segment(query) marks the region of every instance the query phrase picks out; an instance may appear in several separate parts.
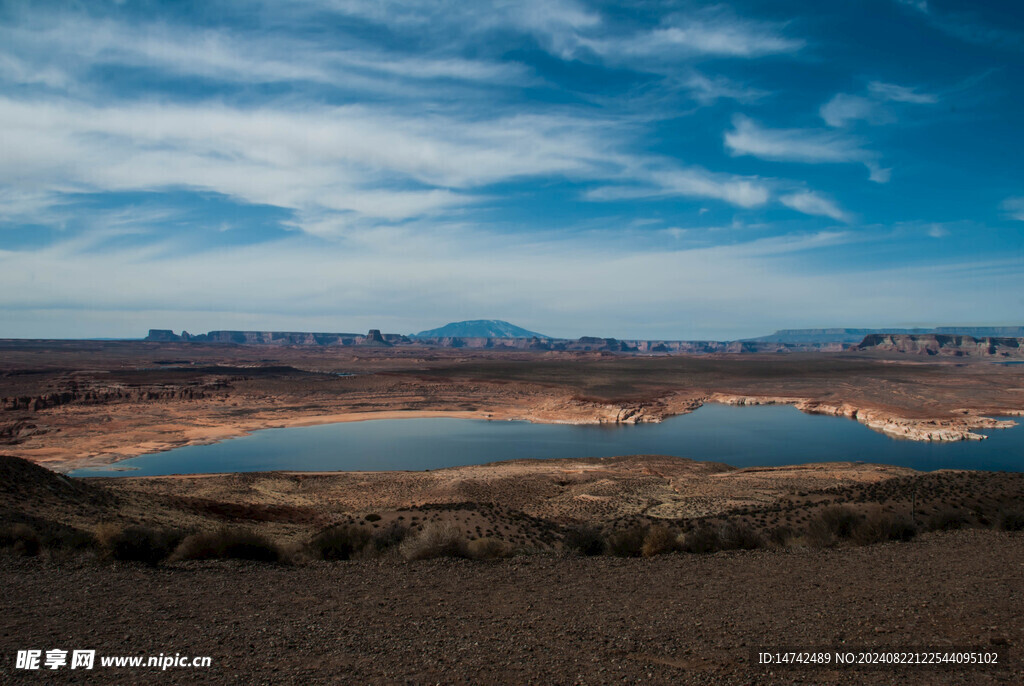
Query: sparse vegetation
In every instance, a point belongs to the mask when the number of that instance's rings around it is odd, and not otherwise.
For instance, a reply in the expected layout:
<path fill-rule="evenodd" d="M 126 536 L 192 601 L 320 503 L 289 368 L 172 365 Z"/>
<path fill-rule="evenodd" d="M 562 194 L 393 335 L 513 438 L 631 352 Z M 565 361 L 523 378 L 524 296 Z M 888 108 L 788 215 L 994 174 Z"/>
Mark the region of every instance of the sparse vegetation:
<path fill-rule="evenodd" d="M 181 540 L 181 533 L 136 525 L 132 525 L 123 528 L 111 527 L 104 527 L 99 537 L 103 550 L 111 559 L 128 562 L 140 562 L 150 566 L 156 566 L 170 555 Z"/>
<path fill-rule="evenodd" d="M 861 520 L 858 514 L 850 508 L 842 506 L 831 506 L 823 509 L 811 518 L 807 526 L 804 538 L 810 547 L 830 547 L 841 541 L 851 539 Z"/>
<path fill-rule="evenodd" d="M 718 531 L 716 527 L 705 524 L 701 524 L 685 534 L 683 539 L 682 550 L 689 553 L 701 554 L 706 553 L 712 553 L 719 549 L 719 542 Z"/>
<path fill-rule="evenodd" d="M 907 541 L 913 539 L 917 533 L 917 526 L 907 517 L 894 515 L 890 513 L 878 513 L 869 517 L 857 525 L 853 534 L 853 540 L 862 545 L 891 541 Z"/>
<path fill-rule="evenodd" d="M 371 536 L 369 532 L 357 526 L 341 524 L 329 528 L 319 533 L 310 542 L 308 547 L 314 558 L 325 560 L 348 560 L 354 558 L 371 543 Z"/>
<path fill-rule="evenodd" d="M 585 556 L 593 556 L 602 554 L 605 549 L 605 542 L 600 530 L 592 526 L 580 526 L 571 528 L 565 532 L 563 539 L 563 548 L 568 551 Z"/>
<path fill-rule="evenodd" d="M 416 535 L 406 538 L 400 546 L 400 551 L 403 557 L 408 560 L 422 560 L 442 557 L 465 558 L 469 556 L 467 543 L 461 530 L 453 524 L 445 524 L 432 522 L 425 525 Z"/>
<path fill-rule="evenodd" d="M 490 560 L 507 558 L 512 556 L 514 552 L 513 546 L 504 541 L 493 538 L 486 537 L 470 541 L 467 545 L 467 552 L 469 558 L 477 560 Z"/>
<path fill-rule="evenodd" d="M 643 543 L 641 552 L 644 557 L 649 557 L 674 552 L 679 549 L 678 534 L 665 525 L 652 525 L 647 531 Z"/>
<path fill-rule="evenodd" d="M 645 538 L 645 531 L 643 527 L 637 526 L 632 526 L 625 529 L 614 531 L 608 536 L 605 542 L 608 554 L 619 557 L 638 557 L 642 554 Z"/>
<path fill-rule="evenodd" d="M 1024 530 L 1024 510 L 1006 510 L 1000 513 L 998 522 L 999 528 L 1005 531 L 1020 531 Z"/>
<path fill-rule="evenodd" d="M 7 548 L 16 554 L 27 556 L 34 556 L 38 554 L 40 549 L 40 541 L 35 529 L 25 524 L 9 524 L 0 525 L 0 548 Z"/>
<path fill-rule="evenodd" d="M 174 551 L 174 560 L 237 559 L 267 562 L 279 562 L 284 558 L 278 546 L 261 535 L 249 529 L 223 528 L 215 531 L 201 532 L 186 537 Z"/>
<path fill-rule="evenodd" d="M 961 511 L 947 507 L 932 514 L 928 521 L 928 529 L 935 531 L 945 531 L 959 529 L 967 525 L 969 520 Z"/>

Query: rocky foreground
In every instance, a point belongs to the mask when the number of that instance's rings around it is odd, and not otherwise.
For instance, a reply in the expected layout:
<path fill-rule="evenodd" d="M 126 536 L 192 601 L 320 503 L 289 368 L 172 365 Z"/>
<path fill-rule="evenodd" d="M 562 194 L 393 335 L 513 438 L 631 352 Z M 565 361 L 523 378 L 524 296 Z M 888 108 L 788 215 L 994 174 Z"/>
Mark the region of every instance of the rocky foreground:
<path fill-rule="evenodd" d="M 712 555 L 671 555 L 648 559 L 582 558 L 540 555 L 487 563 L 456 560 L 316 563 L 295 567 L 236 562 L 194 562 L 153 569 L 74 558 L 60 562 L 0 555 L 0 672 L 4 683 L 177 683 L 181 684 L 450 683 L 910 683 L 955 684 L 1019 683 L 1024 632 L 1024 534 L 965 529 L 925 535 L 912 542 L 823 550 L 729 552 Z M 983 667 L 765 668 L 751 664 L 757 646 L 974 647 L 998 652 L 1000 665 Z M 211 669 L 96 668 L 92 671 L 14 671 L 15 651 L 28 648 L 95 648 L 98 655 L 155 655 L 165 653 L 213 657 Z"/>

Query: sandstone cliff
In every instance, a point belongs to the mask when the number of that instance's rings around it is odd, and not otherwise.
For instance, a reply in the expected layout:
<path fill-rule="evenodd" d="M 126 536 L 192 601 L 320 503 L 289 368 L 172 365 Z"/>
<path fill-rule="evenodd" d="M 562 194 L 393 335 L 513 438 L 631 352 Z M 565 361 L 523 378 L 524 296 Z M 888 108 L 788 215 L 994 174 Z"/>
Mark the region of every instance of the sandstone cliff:
<path fill-rule="evenodd" d="M 865 337 L 863 341 L 853 349 L 860 351 L 879 351 L 934 356 L 1009 359 L 1024 359 L 1024 338 L 1002 338 L 990 337 L 976 338 L 964 335 L 943 335 L 935 334 L 917 335 L 873 334 Z"/>

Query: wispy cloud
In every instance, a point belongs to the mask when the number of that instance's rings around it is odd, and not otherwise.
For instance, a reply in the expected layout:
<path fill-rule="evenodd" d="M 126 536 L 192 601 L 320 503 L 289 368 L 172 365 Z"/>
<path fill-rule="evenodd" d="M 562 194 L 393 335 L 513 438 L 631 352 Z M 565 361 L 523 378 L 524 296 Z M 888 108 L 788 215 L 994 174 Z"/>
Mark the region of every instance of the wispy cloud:
<path fill-rule="evenodd" d="M 881 183 L 888 181 L 888 170 L 880 169 L 876 162 L 878 154 L 864 148 L 860 139 L 833 130 L 821 129 L 776 129 L 766 128 L 745 116 L 737 114 L 733 119 L 733 129 L 725 133 L 724 139 L 727 149 L 734 155 L 748 155 L 767 160 L 809 163 L 861 163 L 868 167 L 871 180 Z"/>
<path fill-rule="evenodd" d="M 780 203 L 806 214 L 826 216 L 846 223 L 851 220 L 848 214 L 841 209 L 834 201 L 818 193 L 806 191 L 780 196 Z"/>
<path fill-rule="evenodd" d="M 1016 197 L 1010 197 L 1003 201 L 1002 205 L 1002 209 L 1006 212 L 1007 216 L 1015 220 L 1024 221 L 1024 196 L 1020 196 Z"/>
<path fill-rule="evenodd" d="M 868 88 L 869 92 L 881 100 L 904 103 L 921 104 L 933 104 L 938 102 L 938 97 L 932 94 L 919 92 L 914 88 L 888 83 L 874 81 L 868 84 Z"/>
<path fill-rule="evenodd" d="M 786 36 L 779 25 L 740 18 L 721 5 L 666 17 L 658 27 L 626 37 L 595 39 L 581 39 L 581 44 L 603 56 L 614 60 L 643 59 L 676 59 L 689 56 L 715 56 L 741 58 L 751 58 L 799 51 L 804 45 L 803 40 Z"/>
<path fill-rule="evenodd" d="M 858 120 L 866 121 L 872 124 L 882 124 L 894 122 L 897 118 L 892 107 L 886 106 L 891 103 L 924 105 L 938 103 L 938 96 L 920 92 L 915 88 L 876 81 L 868 83 L 867 96 L 838 93 L 820 108 L 820 115 L 829 126 L 841 127 Z"/>

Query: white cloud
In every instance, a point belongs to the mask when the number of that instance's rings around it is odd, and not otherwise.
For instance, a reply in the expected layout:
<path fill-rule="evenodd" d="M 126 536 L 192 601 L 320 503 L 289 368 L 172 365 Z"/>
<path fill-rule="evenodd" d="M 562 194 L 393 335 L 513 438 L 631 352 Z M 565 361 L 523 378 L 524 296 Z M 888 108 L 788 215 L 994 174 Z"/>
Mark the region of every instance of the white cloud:
<path fill-rule="evenodd" d="M 656 169 L 639 175 L 647 184 L 604 186 L 588 191 L 586 195 L 587 199 L 600 201 L 675 196 L 713 198 L 746 208 L 761 206 L 770 199 L 771 193 L 767 184 L 755 178 L 748 178 L 712 173 L 702 169 L 693 168 L 681 170 Z"/>
<path fill-rule="evenodd" d="M 838 206 L 834 201 L 815 192 L 809 191 L 802 191 L 781 196 L 778 200 L 786 206 L 806 214 L 825 216 L 845 223 L 850 221 L 849 215 Z"/>
<path fill-rule="evenodd" d="M 799 51 L 804 41 L 784 36 L 777 25 L 739 18 L 718 6 L 700 11 L 674 15 L 665 20 L 656 28 L 623 38 L 611 38 L 582 41 L 585 45 L 603 56 L 621 59 L 633 57 L 645 58 L 676 59 L 682 56 L 700 55 L 745 58 Z"/>
<path fill-rule="evenodd" d="M 753 102 L 767 95 L 765 91 L 740 84 L 721 76 L 709 77 L 694 71 L 684 82 L 685 87 L 689 89 L 691 96 L 700 103 L 704 105 L 712 104 L 720 99 L 731 99 L 743 103 Z"/>
<path fill-rule="evenodd" d="M 882 182 L 888 178 L 885 170 L 878 170 L 874 163 L 877 154 L 863 148 L 858 139 L 836 131 L 816 129 L 767 129 L 745 116 L 738 115 L 733 118 L 733 130 L 726 132 L 724 138 L 725 145 L 733 155 L 748 155 L 771 161 L 789 161 L 807 163 L 861 163 L 868 166 L 873 181 Z"/>
<path fill-rule="evenodd" d="M 1003 201 L 1002 208 L 1010 218 L 1021 221 L 1024 221 L 1024 196 L 1020 196 L 1016 197 L 1010 197 Z"/>
<path fill-rule="evenodd" d="M 842 127 L 855 120 L 865 120 L 877 122 L 884 118 L 884 113 L 880 110 L 875 102 L 867 98 L 843 93 L 839 93 L 821 107 L 820 112 L 821 118 L 831 127 Z"/>
<path fill-rule="evenodd" d="M 938 102 L 938 97 L 934 95 L 925 93 L 918 93 L 916 89 L 895 84 L 874 81 L 868 84 L 868 89 L 873 95 L 882 100 L 902 103 L 923 104 L 933 104 Z"/>

